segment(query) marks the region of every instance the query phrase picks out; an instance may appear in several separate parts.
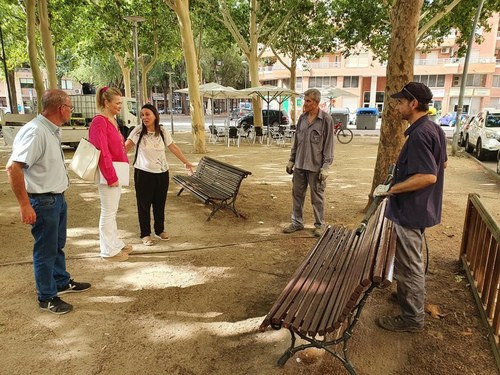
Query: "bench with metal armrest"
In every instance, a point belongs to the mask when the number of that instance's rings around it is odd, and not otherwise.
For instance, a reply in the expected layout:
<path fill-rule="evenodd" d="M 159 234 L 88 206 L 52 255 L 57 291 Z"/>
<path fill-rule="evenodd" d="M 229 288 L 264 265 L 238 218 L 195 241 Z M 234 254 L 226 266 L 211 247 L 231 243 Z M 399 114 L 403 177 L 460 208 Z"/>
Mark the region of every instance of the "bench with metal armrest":
<path fill-rule="evenodd" d="M 235 203 L 241 183 L 251 172 L 236 167 L 209 157 L 203 157 L 198 165 L 194 174 L 190 176 L 185 176 L 177 175 L 173 176 L 173 181 L 182 187 L 177 195 L 179 196 L 182 192 L 185 189 L 201 200 L 206 204 L 210 204 L 214 207 L 207 219 L 208 222 L 214 214 L 221 209 L 226 208 L 230 208 L 237 217 L 243 216 L 236 210 Z"/>
<path fill-rule="evenodd" d="M 363 233 L 357 235 L 356 231 L 340 226 L 329 227 L 311 250 L 283 291 L 260 326 L 262 332 L 269 326 L 275 329 L 287 328 L 291 335 L 291 345 L 277 362 L 280 367 L 296 353 L 307 348 L 314 347 L 324 349 L 342 362 L 350 374 L 357 374 L 348 358 L 347 344 L 359 319 L 363 307 L 374 287 L 388 287 L 392 282 L 394 259 L 396 248 L 396 237 L 392 222 L 384 218 L 385 201 L 370 219 Z M 295 347 L 296 334 L 308 343 Z"/>

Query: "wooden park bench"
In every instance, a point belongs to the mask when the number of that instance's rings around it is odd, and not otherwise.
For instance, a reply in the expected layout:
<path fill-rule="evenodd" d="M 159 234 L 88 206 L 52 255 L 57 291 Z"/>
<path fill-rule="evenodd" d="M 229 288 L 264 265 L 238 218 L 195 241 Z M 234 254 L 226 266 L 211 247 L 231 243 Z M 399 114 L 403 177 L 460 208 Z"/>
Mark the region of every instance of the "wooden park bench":
<path fill-rule="evenodd" d="M 176 196 L 179 196 L 185 188 L 186 189 L 206 204 L 210 204 L 214 207 L 207 219 L 208 222 L 214 214 L 219 210 L 227 207 L 231 209 L 237 217 L 241 216 L 236 209 L 235 203 L 242 180 L 252 173 L 250 172 L 209 157 L 203 157 L 198 165 L 194 174 L 190 176 L 175 175 L 172 180 L 182 187 Z"/>
<path fill-rule="evenodd" d="M 353 230 L 340 226 L 329 227 L 315 245 L 295 273 L 260 326 L 262 332 L 269 326 L 275 329 L 287 328 L 291 335 L 291 345 L 277 362 L 281 368 L 295 353 L 310 347 L 322 348 L 341 361 L 350 374 L 357 374 L 348 357 L 347 345 L 367 299 L 375 287 L 383 288 L 389 286 L 392 281 L 394 259 L 396 247 L 396 237 L 392 222 L 384 218 L 385 200 L 368 222 L 365 230 L 359 235 Z M 306 341 L 304 345 L 295 346 L 296 335 Z"/>

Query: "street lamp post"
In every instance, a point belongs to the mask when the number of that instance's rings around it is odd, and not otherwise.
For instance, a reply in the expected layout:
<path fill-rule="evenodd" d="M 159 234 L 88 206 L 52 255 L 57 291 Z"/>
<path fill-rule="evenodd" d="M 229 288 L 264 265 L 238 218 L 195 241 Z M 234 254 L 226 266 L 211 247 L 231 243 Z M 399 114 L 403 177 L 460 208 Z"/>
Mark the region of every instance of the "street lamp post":
<path fill-rule="evenodd" d="M 125 16 L 124 19 L 132 23 L 133 25 L 134 61 L 135 83 L 136 92 L 137 112 L 137 124 L 140 125 L 141 123 L 139 112 L 142 105 L 142 97 L 141 92 L 139 75 L 138 58 L 138 45 L 137 30 L 137 26 L 139 22 L 143 22 L 146 18 L 139 16 Z"/>
<path fill-rule="evenodd" d="M 174 134 L 174 129 L 173 110 L 173 95 L 172 78 L 172 74 L 173 76 L 174 72 L 166 72 L 167 75 L 168 73 L 169 79 L 169 93 L 170 91 L 169 98 L 169 102 L 171 121 L 171 134 Z"/>

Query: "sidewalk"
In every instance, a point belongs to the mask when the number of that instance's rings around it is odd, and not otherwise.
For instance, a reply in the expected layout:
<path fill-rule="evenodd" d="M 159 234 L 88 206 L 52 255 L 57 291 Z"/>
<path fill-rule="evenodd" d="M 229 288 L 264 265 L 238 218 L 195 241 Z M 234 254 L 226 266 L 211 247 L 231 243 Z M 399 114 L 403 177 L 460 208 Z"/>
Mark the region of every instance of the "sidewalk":
<path fill-rule="evenodd" d="M 280 230 L 290 221 L 291 201 L 291 177 L 284 172 L 290 148 L 242 143 L 241 147 L 207 144 L 207 155 L 251 171 L 252 175 L 243 181 L 235 206 L 247 219 L 236 218 L 230 211 L 218 212 L 210 222 L 206 221 L 210 209 L 186 192 L 177 197 L 178 187 L 171 181 L 166 208 L 166 226 L 171 239 L 148 247 L 142 245 L 138 235 L 137 212 L 133 185 L 123 189 L 118 218 L 121 237 L 136 249 L 127 263 L 104 263 L 98 256 L 99 197 L 95 185 L 80 181 L 70 172 L 71 185 L 65 194 L 69 209 L 66 252 L 68 269 L 76 279 L 93 282 L 91 291 L 64 296 L 76 309 L 68 315 L 57 316 L 39 311 L 36 303 L 31 258 L 32 240 L 29 227 L 20 223 L 18 208 L 4 172 L 0 174 L 0 234 L 3 242 L 0 257 L 0 298 L 7 302 L 0 311 L 0 330 L 2 337 L 1 370 L 6 373 L 48 374 L 58 367 L 74 375 L 127 373 L 133 374 L 248 375 L 331 375 L 344 373 L 336 361 L 327 356 L 293 357 L 282 370 L 276 367 L 276 360 L 290 344 L 287 330 L 258 332 L 257 328 L 282 289 L 314 243 L 311 204 L 307 197 L 305 209 L 306 230 L 286 236 Z M 388 292 L 381 290 L 372 295 L 362 314 L 350 347 L 351 358 L 359 373 L 373 375 L 406 374 L 417 375 L 498 374 L 469 288 L 458 266 L 458 255 L 468 192 L 477 192 L 495 220 L 500 221 L 499 183 L 468 157 L 450 157 L 445 179 L 445 192 L 442 223 L 426 232 L 430 250 L 430 270 L 427 276 L 427 302 L 438 305 L 444 316 L 440 319 L 428 318 L 424 332 L 417 335 L 386 332 L 376 327 L 375 318 L 382 314 L 395 314 L 398 309 L 388 301 Z M 355 227 L 362 218 L 370 188 L 378 144 L 378 137 L 358 136 L 348 145 L 335 144 L 335 158 L 326 189 L 326 219 L 328 223 Z M 189 160 L 196 163 L 203 155 L 193 153 L 190 133 L 179 133 L 173 137 Z M 180 162 L 169 153 L 170 175 L 186 173 Z M 4 170 L 9 151 L 0 147 L 0 164 Z M 65 150 L 66 162 L 72 158 L 73 151 Z"/>

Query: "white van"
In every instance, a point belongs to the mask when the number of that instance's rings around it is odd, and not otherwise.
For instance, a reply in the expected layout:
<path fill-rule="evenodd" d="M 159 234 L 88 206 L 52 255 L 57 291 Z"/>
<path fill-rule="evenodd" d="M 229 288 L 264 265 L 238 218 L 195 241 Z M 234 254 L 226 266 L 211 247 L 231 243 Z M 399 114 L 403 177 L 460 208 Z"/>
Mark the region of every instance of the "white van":
<path fill-rule="evenodd" d="M 498 150 L 500 150 L 500 109 L 484 109 L 476 115 L 469 125 L 465 135 L 465 145 L 467 152 L 474 152 L 478 160 L 484 160 L 491 156 L 496 155 Z"/>
<path fill-rule="evenodd" d="M 98 113 L 96 108 L 95 99 L 95 95 L 70 95 L 73 107 L 72 116 L 70 122 L 61 126 L 61 132 L 62 144 L 76 149 L 82 137 L 83 138 L 88 138 L 88 128 L 94 116 Z M 2 116 L 1 122 L 5 145 L 12 145 L 14 139 L 21 126 L 28 122 L 36 116 L 34 114 L 24 115 L 26 114 L 18 115 L 6 114 Z M 125 137 L 129 134 L 132 128 L 137 125 L 137 118 L 135 114 L 137 113 L 136 101 L 132 98 L 123 98 L 123 103 L 121 112 L 117 119 L 120 126 L 120 130 Z"/>

